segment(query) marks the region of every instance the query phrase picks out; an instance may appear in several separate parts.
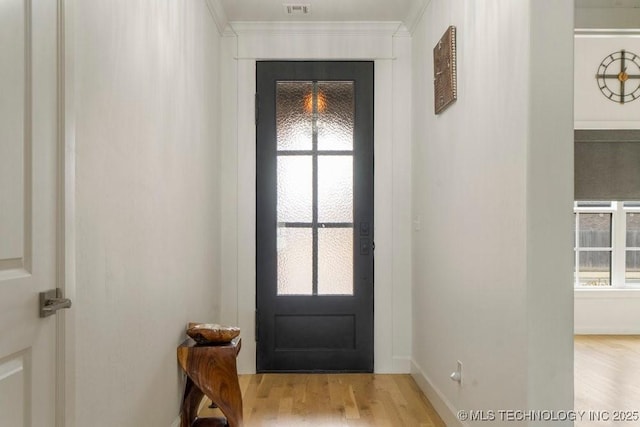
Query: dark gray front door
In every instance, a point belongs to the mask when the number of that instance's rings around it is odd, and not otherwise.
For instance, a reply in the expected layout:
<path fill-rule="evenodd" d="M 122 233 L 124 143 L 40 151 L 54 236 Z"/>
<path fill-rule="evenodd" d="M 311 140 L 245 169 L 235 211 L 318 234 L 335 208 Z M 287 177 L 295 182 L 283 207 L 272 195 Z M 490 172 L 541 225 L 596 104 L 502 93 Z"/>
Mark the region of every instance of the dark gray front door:
<path fill-rule="evenodd" d="M 373 372 L 373 62 L 257 62 L 257 220 L 256 224 L 257 368 L 258 372 L 309 371 Z"/>

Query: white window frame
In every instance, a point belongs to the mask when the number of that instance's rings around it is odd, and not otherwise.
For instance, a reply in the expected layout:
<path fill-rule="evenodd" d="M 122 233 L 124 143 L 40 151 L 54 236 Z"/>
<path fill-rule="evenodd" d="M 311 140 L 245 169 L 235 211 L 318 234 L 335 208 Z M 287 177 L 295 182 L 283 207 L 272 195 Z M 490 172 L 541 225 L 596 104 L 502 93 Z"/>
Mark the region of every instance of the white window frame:
<path fill-rule="evenodd" d="M 633 289 L 640 290 L 640 284 L 626 284 L 624 275 L 626 267 L 626 253 L 627 249 L 632 250 L 640 250 L 640 247 L 626 247 L 626 213 L 633 213 L 640 214 L 640 206 L 624 206 L 620 209 L 621 213 L 621 217 L 624 224 L 624 229 L 622 232 L 623 251 L 622 256 L 622 269 L 623 275 L 622 279 L 623 283 L 623 288 L 628 289 Z M 619 203 L 622 205 L 622 202 Z"/>
<path fill-rule="evenodd" d="M 611 214 L 611 247 L 579 248 L 579 219 L 576 223 L 574 233 L 576 244 L 574 248 L 574 271 L 579 267 L 579 251 L 611 251 L 611 282 L 610 286 L 584 286 L 580 285 L 578 275 L 574 275 L 574 285 L 575 289 L 584 290 L 596 290 L 629 289 L 640 290 L 640 284 L 627 284 L 625 279 L 626 273 L 626 214 L 631 212 L 640 214 L 640 206 L 636 207 L 625 207 L 624 202 L 618 201 L 611 201 L 609 207 L 599 206 L 578 206 L 579 201 L 574 203 L 574 213 L 596 213 Z M 629 249 L 636 250 L 640 250 L 640 247 L 630 247 Z"/>

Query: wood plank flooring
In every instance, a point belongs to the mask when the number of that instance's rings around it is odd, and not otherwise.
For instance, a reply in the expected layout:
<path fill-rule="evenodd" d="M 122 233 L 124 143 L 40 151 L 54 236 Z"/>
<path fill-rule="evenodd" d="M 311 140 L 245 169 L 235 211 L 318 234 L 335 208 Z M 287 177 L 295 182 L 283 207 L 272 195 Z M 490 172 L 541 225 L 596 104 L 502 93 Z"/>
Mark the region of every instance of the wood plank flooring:
<path fill-rule="evenodd" d="M 347 374 L 260 374 L 240 376 L 240 383 L 243 393 L 245 427 L 271 426 L 327 426 L 444 427 L 445 425 L 409 375 Z M 624 410 L 640 412 L 640 336 L 575 336 L 575 411 L 609 412 Z M 589 420 L 588 412 L 583 419 L 576 421 L 575 427 L 601 427 L 631 425 L 640 425 L 640 422 L 618 422 Z M 221 415 L 218 409 L 208 409 L 209 402 L 204 400 L 200 415 L 204 417 Z"/>
<path fill-rule="evenodd" d="M 445 425 L 409 375 L 353 374 L 258 374 L 256 375 L 240 375 L 240 383 L 243 393 L 244 421 L 246 427 L 271 426 L 300 426 L 327 427 L 331 426 L 438 427 L 445 427 Z M 209 402 L 205 401 L 200 413 L 201 417 L 220 416 L 219 410 L 208 409 Z"/>
<path fill-rule="evenodd" d="M 640 411 L 640 336 L 575 336 L 575 407 L 576 411 Z M 575 427 L 595 427 L 633 425 L 640 425 L 640 422 L 597 422 L 589 420 L 587 415 L 582 421 L 576 421 Z"/>

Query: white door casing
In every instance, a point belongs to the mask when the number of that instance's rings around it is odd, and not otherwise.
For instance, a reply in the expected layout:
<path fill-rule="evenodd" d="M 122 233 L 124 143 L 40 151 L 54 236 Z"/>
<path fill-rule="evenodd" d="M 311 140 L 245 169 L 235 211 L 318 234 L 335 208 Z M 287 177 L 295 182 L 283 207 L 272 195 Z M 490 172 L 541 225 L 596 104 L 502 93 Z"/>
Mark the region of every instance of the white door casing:
<path fill-rule="evenodd" d="M 29 426 L 48 427 L 56 424 L 56 377 L 58 353 L 56 349 L 58 329 L 56 315 L 41 319 L 38 310 L 39 292 L 59 287 L 60 259 L 58 252 L 59 232 L 59 158 L 58 69 L 59 49 L 58 12 L 59 2 L 55 0 L 1 0 L 0 5 L 0 426 Z"/>

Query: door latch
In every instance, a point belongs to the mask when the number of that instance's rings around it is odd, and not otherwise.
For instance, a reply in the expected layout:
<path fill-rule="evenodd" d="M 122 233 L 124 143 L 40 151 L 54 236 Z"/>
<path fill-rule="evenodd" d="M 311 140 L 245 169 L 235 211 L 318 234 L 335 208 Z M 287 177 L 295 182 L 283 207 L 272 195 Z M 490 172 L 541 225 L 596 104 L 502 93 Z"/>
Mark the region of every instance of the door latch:
<path fill-rule="evenodd" d="M 62 290 L 59 288 L 54 289 L 39 293 L 39 314 L 41 318 L 47 317 L 56 313 L 57 310 L 71 307 L 72 303 L 70 299 L 64 298 L 62 296 Z"/>

